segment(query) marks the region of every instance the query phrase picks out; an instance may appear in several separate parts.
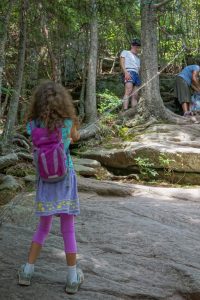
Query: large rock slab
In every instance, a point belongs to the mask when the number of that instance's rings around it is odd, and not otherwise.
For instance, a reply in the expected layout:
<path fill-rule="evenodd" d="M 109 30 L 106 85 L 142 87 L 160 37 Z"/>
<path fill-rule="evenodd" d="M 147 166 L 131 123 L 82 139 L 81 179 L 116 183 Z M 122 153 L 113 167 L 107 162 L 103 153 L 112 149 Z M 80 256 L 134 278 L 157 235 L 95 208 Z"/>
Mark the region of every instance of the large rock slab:
<path fill-rule="evenodd" d="M 98 176 L 98 173 L 102 170 L 101 165 L 98 161 L 90 159 L 86 159 L 82 158 L 73 157 L 74 168 L 76 172 L 80 175 L 88 177 L 94 177 Z"/>
<path fill-rule="evenodd" d="M 73 159 L 73 163 L 77 165 L 80 165 L 88 167 L 97 169 L 97 168 L 101 167 L 101 165 L 98 161 L 90 159 L 86 159 L 80 158 L 73 156 L 72 159 Z"/>
<path fill-rule="evenodd" d="M 76 218 L 76 229 L 79 253 L 77 258 L 85 274 L 85 281 L 77 295 L 69 296 L 64 294 L 64 288 L 66 273 L 65 256 L 63 250 L 63 244 L 60 232 L 59 218 L 55 218 L 52 230 L 47 240 L 44 248 L 36 265 L 34 278 L 30 287 L 25 288 L 17 286 L 16 279 L 16 273 L 18 268 L 26 259 L 33 232 L 36 227 L 37 221 L 32 207 L 33 203 L 34 193 L 19 194 L 9 205 L 9 210 L 0 229 L 0 258 L 1 280 L 0 291 L 1 299 L 17 300 L 22 299 L 60 299 L 91 300 L 97 299 L 108 300 L 126 299 L 149 300 L 178 300 L 189 299 L 196 300 L 200 299 L 200 266 L 199 259 L 200 237 L 200 189 L 179 189 L 157 188 L 134 185 L 116 184 L 116 186 L 134 190 L 134 194 L 124 197 L 111 197 L 99 196 L 93 192 L 80 193 L 81 205 L 81 215 Z M 85 178 L 85 185 L 92 185 L 93 181 Z M 98 186 L 103 188 L 106 183 L 102 182 Z"/>
<path fill-rule="evenodd" d="M 78 177 L 78 191 L 82 192 L 86 192 L 95 193 L 102 196 L 107 196 L 126 197 L 132 195 L 134 192 L 134 190 L 132 186 L 131 185 L 129 186 L 121 184 L 117 184 L 113 182 L 109 181 L 103 181 L 103 183 L 94 179 L 90 179 L 86 180 L 86 179 L 82 177 Z"/>
<path fill-rule="evenodd" d="M 186 172 L 200 174 L 200 137 L 199 124 L 182 126 L 178 125 L 163 124 L 150 127 L 145 133 L 135 133 L 134 141 L 127 142 L 123 142 L 112 149 L 98 148 L 90 150 L 80 154 L 83 157 L 97 160 L 104 166 L 117 169 L 122 169 L 130 171 L 135 171 L 137 164 L 135 160 L 136 157 L 147 158 L 153 163 L 155 168 L 160 169 L 166 167 L 175 172 L 188 173 Z M 161 162 L 160 158 L 163 154 L 166 160 L 167 159 L 169 163 L 165 167 Z"/>

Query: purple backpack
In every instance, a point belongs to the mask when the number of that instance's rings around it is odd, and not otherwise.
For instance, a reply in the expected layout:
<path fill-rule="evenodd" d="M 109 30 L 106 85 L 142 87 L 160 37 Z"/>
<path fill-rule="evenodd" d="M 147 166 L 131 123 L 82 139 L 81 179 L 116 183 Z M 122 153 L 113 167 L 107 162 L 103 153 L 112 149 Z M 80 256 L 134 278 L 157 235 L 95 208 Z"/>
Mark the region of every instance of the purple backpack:
<path fill-rule="evenodd" d="M 64 145 L 62 139 L 62 133 L 61 129 L 56 129 L 51 133 L 47 128 L 37 127 L 34 122 L 31 122 L 31 132 L 32 140 L 34 147 L 33 153 L 34 155 L 34 161 L 38 170 L 39 175 L 43 181 L 50 182 L 56 182 L 61 181 L 65 177 L 67 173 L 66 160 L 67 157 L 65 152 Z"/>

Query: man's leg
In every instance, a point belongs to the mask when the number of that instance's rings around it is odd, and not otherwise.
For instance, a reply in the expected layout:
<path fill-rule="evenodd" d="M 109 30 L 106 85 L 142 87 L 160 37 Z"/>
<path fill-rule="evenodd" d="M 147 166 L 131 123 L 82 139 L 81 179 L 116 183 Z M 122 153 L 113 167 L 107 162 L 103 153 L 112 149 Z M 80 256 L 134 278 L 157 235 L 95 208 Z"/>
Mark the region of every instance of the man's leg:
<path fill-rule="evenodd" d="M 138 99 L 138 87 L 134 86 L 132 91 L 131 102 L 131 107 L 133 108 L 137 105 Z"/>
<path fill-rule="evenodd" d="M 183 114 L 184 113 L 191 111 L 190 110 L 190 103 L 186 102 L 182 103 Z"/>
<path fill-rule="evenodd" d="M 124 110 L 127 110 L 128 108 L 129 101 L 129 97 L 131 96 L 133 89 L 133 84 L 131 82 L 127 82 L 126 84 L 125 82 L 125 93 L 123 99 L 123 106 Z"/>

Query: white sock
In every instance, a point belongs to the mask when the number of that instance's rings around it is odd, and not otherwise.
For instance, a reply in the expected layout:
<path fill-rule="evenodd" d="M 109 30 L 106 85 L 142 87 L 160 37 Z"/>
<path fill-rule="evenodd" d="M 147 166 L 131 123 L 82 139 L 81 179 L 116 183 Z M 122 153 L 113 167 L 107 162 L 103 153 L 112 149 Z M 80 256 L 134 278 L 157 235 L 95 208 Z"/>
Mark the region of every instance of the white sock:
<path fill-rule="evenodd" d="M 24 271 L 26 274 L 30 274 L 34 272 L 34 264 L 32 264 L 26 263 L 25 268 L 24 266 Z"/>
<path fill-rule="evenodd" d="M 77 276 L 76 265 L 72 266 L 68 266 L 67 269 L 68 271 L 67 278 L 71 283 L 73 282 L 77 282 Z"/>

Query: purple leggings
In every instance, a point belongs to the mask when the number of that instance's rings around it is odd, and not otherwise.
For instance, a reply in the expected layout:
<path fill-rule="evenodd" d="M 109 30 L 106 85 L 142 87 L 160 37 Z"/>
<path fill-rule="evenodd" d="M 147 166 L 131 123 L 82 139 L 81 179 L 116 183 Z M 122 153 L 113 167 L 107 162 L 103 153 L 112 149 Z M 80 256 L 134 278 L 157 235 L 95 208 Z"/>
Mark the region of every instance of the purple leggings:
<path fill-rule="evenodd" d="M 77 253 L 77 248 L 75 235 L 74 222 L 74 215 L 60 214 L 60 218 L 61 232 L 63 237 L 65 253 Z M 40 218 L 40 222 L 34 235 L 32 241 L 37 243 L 41 245 L 43 245 L 49 232 L 51 228 L 53 216 L 51 215 L 49 216 L 41 216 Z"/>

